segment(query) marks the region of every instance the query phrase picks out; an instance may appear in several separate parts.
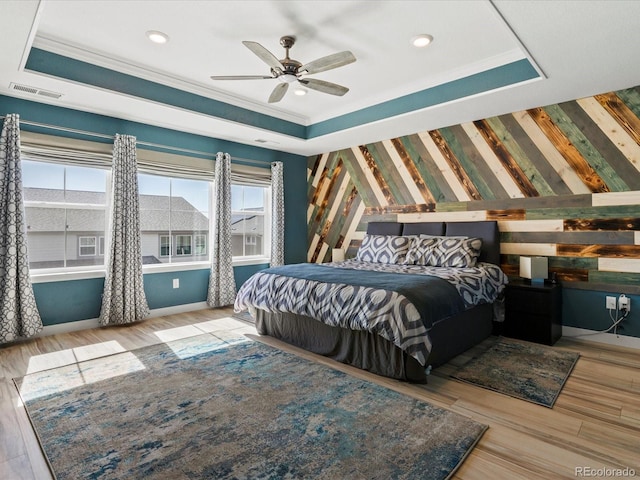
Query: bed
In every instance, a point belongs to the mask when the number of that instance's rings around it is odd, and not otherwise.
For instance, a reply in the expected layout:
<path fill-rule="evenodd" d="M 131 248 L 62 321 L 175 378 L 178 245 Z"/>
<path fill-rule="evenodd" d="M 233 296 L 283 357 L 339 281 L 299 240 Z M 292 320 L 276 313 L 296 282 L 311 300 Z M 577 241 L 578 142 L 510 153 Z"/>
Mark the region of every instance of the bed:
<path fill-rule="evenodd" d="M 369 222 L 364 240 L 355 259 L 325 264 L 299 264 L 267 269 L 255 274 L 239 289 L 235 304 L 235 311 L 248 310 L 255 320 L 258 333 L 274 337 L 301 348 L 380 375 L 417 383 L 426 383 L 429 371 L 491 336 L 494 321 L 499 320 L 499 307 L 507 277 L 500 269 L 499 233 L 496 221 L 472 222 L 423 222 L 419 223 Z"/>

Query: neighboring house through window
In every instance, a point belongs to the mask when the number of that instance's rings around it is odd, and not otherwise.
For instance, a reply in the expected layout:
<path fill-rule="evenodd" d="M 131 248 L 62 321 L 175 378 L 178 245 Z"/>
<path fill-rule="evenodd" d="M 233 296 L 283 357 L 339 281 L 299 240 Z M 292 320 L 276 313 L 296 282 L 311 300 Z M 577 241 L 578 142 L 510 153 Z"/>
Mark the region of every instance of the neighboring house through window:
<path fill-rule="evenodd" d="M 176 255 L 183 256 L 192 254 L 191 242 L 192 236 L 190 235 L 176 235 Z"/>
<path fill-rule="evenodd" d="M 234 257 L 268 256 L 269 222 L 269 197 L 270 189 L 266 187 L 232 184 L 232 245 Z"/>
<path fill-rule="evenodd" d="M 206 255 L 207 253 L 207 235 L 200 234 L 196 234 L 194 238 L 195 244 L 195 254 L 198 255 Z"/>
<path fill-rule="evenodd" d="M 97 252 L 97 245 L 96 240 L 97 240 L 95 236 L 80 236 L 79 239 L 79 256 L 96 256 Z"/>
<path fill-rule="evenodd" d="M 87 166 L 79 166 L 77 161 L 57 160 L 51 157 L 35 160 L 24 154 L 22 162 L 23 186 L 25 205 L 30 266 L 34 270 L 47 270 L 83 268 L 104 269 L 110 184 L 110 170 L 107 163 L 91 163 Z M 143 170 L 138 176 L 139 182 L 142 257 L 145 265 L 173 263 L 210 262 L 209 249 L 211 191 L 213 184 L 211 178 L 182 178 L 162 175 L 157 172 L 147 173 Z M 268 185 L 250 185 L 232 182 L 232 241 L 234 258 L 268 256 L 270 232 L 270 189 Z"/>
<path fill-rule="evenodd" d="M 139 182 L 141 230 L 141 238 L 143 262 L 147 264 L 204 262 L 209 260 L 205 240 L 203 249 L 197 249 L 194 240 L 208 237 L 210 224 L 209 213 L 211 181 L 171 177 L 153 174 L 140 173 L 138 176 Z"/>
<path fill-rule="evenodd" d="M 82 167 L 35 161 L 26 158 L 22 162 L 22 173 L 30 267 L 33 270 L 97 266 L 101 268 L 104 264 L 104 256 L 99 255 L 97 239 L 104 238 L 106 227 L 107 198 L 109 170 L 91 167 Z"/>
<path fill-rule="evenodd" d="M 160 256 L 165 257 L 171 255 L 171 244 L 172 244 L 170 235 L 160 235 Z"/>

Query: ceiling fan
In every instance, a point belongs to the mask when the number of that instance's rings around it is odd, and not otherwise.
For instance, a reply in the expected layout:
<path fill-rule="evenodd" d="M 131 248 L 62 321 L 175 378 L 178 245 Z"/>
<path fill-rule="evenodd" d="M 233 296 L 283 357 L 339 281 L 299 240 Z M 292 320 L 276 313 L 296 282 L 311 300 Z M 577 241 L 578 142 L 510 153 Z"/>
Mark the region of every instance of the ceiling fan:
<path fill-rule="evenodd" d="M 268 50 L 257 42 L 249 41 L 241 42 L 271 68 L 271 76 L 251 75 L 221 76 L 210 76 L 214 80 L 244 80 L 267 79 L 277 79 L 281 82 L 274 88 L 267 102 L 272 103 L 280 101 L 286 93 L 290 84 L 296 82 L 306 87 L 320 92 L 338 96 L 346 94 L 350 89 L 340 85 L 317 79 L 303 78 L 303 75 L 313 74 L 333 69 L 355 62 L 357 58 L 349 51 L 345 51 L 326 56 L 305 64 L 289 57 L 289 49 L 295 44 L 295 36 L 282 36 L 279 43 L 285 48 L 286 54 L 284 59 L 279 60 Z"/>

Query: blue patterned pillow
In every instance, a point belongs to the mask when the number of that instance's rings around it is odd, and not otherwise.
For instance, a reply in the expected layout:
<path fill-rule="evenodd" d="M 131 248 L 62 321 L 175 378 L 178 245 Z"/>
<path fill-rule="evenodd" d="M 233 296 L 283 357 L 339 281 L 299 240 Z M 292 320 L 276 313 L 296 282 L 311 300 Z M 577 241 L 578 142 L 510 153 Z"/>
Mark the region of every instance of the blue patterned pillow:
<path fill-rule="evenodd" d="M 482 243 L 482 239 L 474 237 L 438 236 L 433 236 L 421 235 L 420 239 L 435 239 L 435 242 L 429 255 L 427 256 L 425 265 L 443 267 L 454 267 L 458 268 L 469 267 L 475 267 L 481 252 Z"/>
<path fill-rule="evenodd" d="M 412 238 L 407 236 L 377 235 L 372 235 L 366 234 L 357 254 L 357 260 L 371 262 L 393 264 L 401 264 L 404 260 L 411 244 Z"/>
<path fill-rule="evenodd" d="M 430 257 L 433 253 L 434 247 L 438 241 L 438 237 L 434 236 L 425 236 L 423 237 L 415 237 L 411 244 L 405 259 L 404 264 L 417 265 L 430 265 Z"/>

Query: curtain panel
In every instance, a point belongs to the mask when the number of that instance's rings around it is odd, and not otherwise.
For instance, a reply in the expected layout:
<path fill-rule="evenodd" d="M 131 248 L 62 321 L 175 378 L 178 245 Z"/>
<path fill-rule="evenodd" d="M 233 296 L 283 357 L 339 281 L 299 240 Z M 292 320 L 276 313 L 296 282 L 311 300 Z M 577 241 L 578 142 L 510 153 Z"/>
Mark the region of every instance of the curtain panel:
<path fill-rule="evenodd" d="M 214 220 L 212 240 L 212 261 L 208 291 L 207 304 L 212 307 L 226 306 L 234 303 L 236 295 L 236 290 L 232 259 L 231 204 L 231 159 L 229 154 L 218 153 L 216 158 L 214 184 Z"/>
<path fill-rule="evenodd" d="M 42 330 L 43 326 L 37 307 L 30 278 L 27 245 L 25 215 L 22 188 L 19 117 L 16 113 L 5 116 L 0 139 L 0 342 L 8 342 L 23 337 L 33 336 Z"/>
<path fill-rule="evenodd" d="M 284 264 L 284 193 L 283 170 L 283 166 L 282 162 L 272 162 L 271 167 L 272 209 L 271 247 L 270 264 L 271 267 L 279 266 Z"/>
<path fill-rule="evenodd" d="M 131 323 L 145 318 L 149 314 L 149 310 L 143 285 L 140 223 L 136 147 L 136 137 L 116 134 L 113 148 L 111 197 L 113 202 L 109 226 L 110 234 L 110 241 L 107 247 L 108 256 L 102 306 L 99 323 L 103 325 Z"/>

